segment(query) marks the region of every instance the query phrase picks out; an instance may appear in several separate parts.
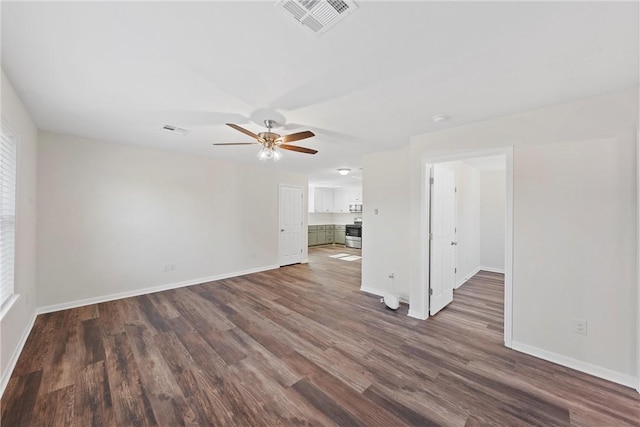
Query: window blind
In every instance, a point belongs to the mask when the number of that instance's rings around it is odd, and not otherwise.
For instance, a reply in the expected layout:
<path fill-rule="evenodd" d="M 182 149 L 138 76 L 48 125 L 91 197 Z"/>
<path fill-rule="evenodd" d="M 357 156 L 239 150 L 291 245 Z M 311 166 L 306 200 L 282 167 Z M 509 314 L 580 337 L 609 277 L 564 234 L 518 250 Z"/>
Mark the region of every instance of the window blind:
<path fill-rule="evenodd" d="M 16 183 L 16 142 L 14 136 L 2 125 L 0 136 L 0 307 L 13 295 L 14 288 L 15 231 Z"/>

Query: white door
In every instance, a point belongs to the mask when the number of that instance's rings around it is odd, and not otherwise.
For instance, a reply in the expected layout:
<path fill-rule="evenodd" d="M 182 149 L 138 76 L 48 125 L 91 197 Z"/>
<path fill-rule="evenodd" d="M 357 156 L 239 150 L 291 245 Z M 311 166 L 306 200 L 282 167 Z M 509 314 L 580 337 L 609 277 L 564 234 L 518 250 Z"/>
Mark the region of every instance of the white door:
<path fill-rule="evenodd" d="M 431 234 L 430 257 L 430 314 L 434 315 L 453 300 L 453 290 L 455 283 L 454 263 L 455 259 L 455 201 L 455 181 L 453 172 L 440 166 L 434 165 L 432 170 L 430 230 Z"/>
<path fill-rule="evenodd" d="M 279 195 L 279 265 L 281 266 L 300 263 L 302 259 L 303 240 L 302 235 L 303 220 L 302 216 L 303 210 L 303 191 L 301 187 L 294 187 L 281 185 Z"/>

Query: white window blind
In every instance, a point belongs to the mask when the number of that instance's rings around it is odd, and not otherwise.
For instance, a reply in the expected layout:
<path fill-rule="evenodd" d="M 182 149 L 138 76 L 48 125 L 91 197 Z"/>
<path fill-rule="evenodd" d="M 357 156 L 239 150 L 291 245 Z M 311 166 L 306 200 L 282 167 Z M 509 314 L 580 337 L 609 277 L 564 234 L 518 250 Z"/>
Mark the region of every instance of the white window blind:
<path fill-rule="evenodd" d="M 2 125 L 0 136 L 0 307 L 13 295 L 14 289 L 15 227 L 16 187 L 16 144 L 15 137 Z"/>

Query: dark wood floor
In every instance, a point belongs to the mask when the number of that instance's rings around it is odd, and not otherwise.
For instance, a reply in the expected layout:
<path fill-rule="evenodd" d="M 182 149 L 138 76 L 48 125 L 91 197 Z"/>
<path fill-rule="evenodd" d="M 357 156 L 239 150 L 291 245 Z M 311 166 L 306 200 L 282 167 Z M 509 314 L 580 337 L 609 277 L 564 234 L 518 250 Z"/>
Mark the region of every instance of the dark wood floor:
<path fill-rule="evenodd" d="M 39 316 L 1 401 L 3 426 L 81 426 L 268 425 L 415 426 L 538 425 L 615 426 L 640 424 L 640 398 L 635 391 L 504 348 L 502 344 L 502 275 L 481 272 L 455 292 L 455 302 L 427 322 L 408 318 L 406 305 L 394 313 L 378 303 L 378 298 L 360 293 L 360 261 L 349 262 L 327 257 L 333 252 L 359 252 L 351 249 L 325 247 L 310 250 L 311 263 L 184 288 Z"/>

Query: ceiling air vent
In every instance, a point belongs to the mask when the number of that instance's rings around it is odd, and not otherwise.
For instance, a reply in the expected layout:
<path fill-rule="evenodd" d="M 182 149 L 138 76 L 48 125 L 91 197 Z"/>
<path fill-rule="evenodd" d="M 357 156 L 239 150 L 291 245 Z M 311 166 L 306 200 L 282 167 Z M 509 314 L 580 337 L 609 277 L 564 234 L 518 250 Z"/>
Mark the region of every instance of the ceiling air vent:
<path fill-rule="evenodd" d="M 357 9 L 357 5 L 353 1 L 345 0 L 279 0 L 276 4 L 276 8 L 280 10 L 287 16 L 294 19 L 298 25 L 300 25 L 318 36 L 322 35 L 352 12 Z"/>
<path fill-rule="evenodd" d="M 190 130 L 171 125 L 165 125 L 164 124 L 163 129 L 177 134 L 183 135 L 187 135 L 190 131 Z"/>

